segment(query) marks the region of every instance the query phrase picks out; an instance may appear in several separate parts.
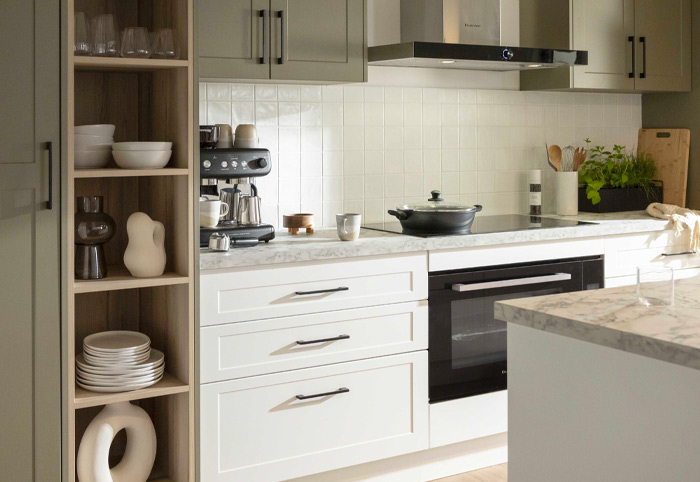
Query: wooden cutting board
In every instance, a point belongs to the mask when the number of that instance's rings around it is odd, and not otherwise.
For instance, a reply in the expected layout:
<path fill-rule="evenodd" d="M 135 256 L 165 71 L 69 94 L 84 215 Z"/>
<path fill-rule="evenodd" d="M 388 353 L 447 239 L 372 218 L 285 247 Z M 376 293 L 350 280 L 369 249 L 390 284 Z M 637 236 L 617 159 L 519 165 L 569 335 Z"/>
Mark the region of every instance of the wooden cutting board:
<path fill-rule="evenodd" d="M 664 203 L 686 207 L 686 197 L 689 153 L 690 133 L 689 129 L 640 129 L 638 137 L 638 153 L 645 152 L 651 155 L 657 167 L 656 177 L 664 182 L 663 190 Z"/>

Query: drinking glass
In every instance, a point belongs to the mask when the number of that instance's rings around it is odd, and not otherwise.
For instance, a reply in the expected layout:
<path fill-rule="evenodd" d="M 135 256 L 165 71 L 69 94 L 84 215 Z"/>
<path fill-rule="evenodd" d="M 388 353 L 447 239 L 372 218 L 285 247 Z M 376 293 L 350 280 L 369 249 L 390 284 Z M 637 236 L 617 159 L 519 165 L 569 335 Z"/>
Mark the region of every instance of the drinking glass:
<path fill-rule="evenodd" d="M 117 33 L 118 30 L 113 15 L 109 14 L 101 15 L 94 18 L 91 23 L 92 45 L 92 54 L 98 56 L 117 56 L 119 52 Z"/>
<path fill-rule="evenodd" d="M 122 37 L 121 55 L 124 57 L 135 58 L 149 58 L 151 55 L 150 37 L 147 29 L 143 27 L 129 27 L 124 30 Z"/>
<path fill-rule="evenodd" d="M 156 32 L 155 39 L 153 46 L 153 58 L 174 59 L 179 59 L 179 51 L 176 40 L 176 34 L 174 30 L 169 28 L 161 28 Z"/>
<path fill-rule="evenodd" d="M 637 296 L 639 301 L 646 306 L 652 306 L 663 305 L 670 306 L 674 304 L 674 275 L 673 268 L 665 266 L 641 266 L 637 268 Z"/>
<path fill-rule="evenodd" d="M 74 18 L 75 25 L 74 40 L 74 55 L 84 56 L 86 55 L 90 55 L 90 41 L 88 31 L 86 16 L 84 12 L 76 12 Z"/>

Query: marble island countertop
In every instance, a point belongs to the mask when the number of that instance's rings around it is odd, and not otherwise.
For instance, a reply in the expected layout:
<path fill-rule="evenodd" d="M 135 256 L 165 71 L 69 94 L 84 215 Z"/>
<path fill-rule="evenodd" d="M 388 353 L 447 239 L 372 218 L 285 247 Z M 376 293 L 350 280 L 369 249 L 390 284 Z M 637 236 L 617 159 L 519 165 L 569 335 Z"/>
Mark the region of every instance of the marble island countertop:
<path fill-rule="evenodd" d="M 700 276 L 676 281 L 675 306 L 644 306 L 637 299 L 635 286 L 563 294 L 499 302 L 495 306 L 495 317 L 500 320 L 631 353 L 700 370 Z"/>
<path fill-rule="evenodd" d="M 600 214 L 583 214 L 561 218 L 570 220 L 589 221 L 597 224 L 571 227 L 516 231 L 511 232 L 422 238 L 362 229 L 358 240 L 344 243 L 338 239 L 335 228 L 316 229 L 314 234 L 291 235 L 284 231 L 277 231 L 276 238 L 269 243 L 247 248 L 233 249 L 227 253 L 210 252 L 206 249 L 200 250 L 200 270 L 224 269 L 250 266 L 334 259 L 389 254 L 453 249 L 556 240 L 657 231 L 671 228 L 667 221 L 652 218 L 642 211 L 620 213 Z"/>

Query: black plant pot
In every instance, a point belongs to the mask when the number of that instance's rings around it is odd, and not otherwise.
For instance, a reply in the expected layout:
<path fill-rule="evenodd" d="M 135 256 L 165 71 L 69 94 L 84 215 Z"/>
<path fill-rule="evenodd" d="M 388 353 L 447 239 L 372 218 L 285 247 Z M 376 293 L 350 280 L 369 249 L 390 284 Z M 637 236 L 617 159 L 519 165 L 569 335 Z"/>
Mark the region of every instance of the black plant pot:
<path fill-rule="evenodd" d="M 580 187 L 578 198 L 579 211 L 583 212 L 598 213 L 608 213 L 613 212 L 645 210 L 650 203 L 659 202 L 663 202 L 663 183 L 660 181 L 655 181 L 656 184 L 647 188 L 609 188 L 605 187 L 600 190 L 601 202 L 595 205 L 587 198 L 586 187 Z"/>

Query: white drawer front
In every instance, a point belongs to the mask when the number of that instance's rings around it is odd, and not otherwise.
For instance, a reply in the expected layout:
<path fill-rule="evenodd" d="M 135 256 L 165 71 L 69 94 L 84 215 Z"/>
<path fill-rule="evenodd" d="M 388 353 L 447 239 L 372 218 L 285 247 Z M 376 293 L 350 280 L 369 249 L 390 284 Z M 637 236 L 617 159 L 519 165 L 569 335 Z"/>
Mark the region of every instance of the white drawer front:
<path fill-rule="evenodd" d="M 206 383 L 380 356 L 427 349 L 428 341 L 428 301 L 422 301 L 331 312 L 205 327 L 200 330 L 200 382 Z"/>
<path fill-rule="evenodd" d="M 427 257 L 425 253 L 407 255 L 360 258 L 349 260 L 268 267 L 202 274 L 200 280 L 200 325 L 204 326 L 361 307 L 427 299 Z M 307 293 L 325 290 L 339 290 L 312 294 Z"/>
<path fill-rule="evenodd" d="M 267 482 L 280 481 L 429 448 L 428 413 L 427 351 L 411 353 L 205 385 L 200 388 L 201 405 L 201 480 L 209 482 Z M 345 387 L 349 392 L 298 401 L 296 395 L 310 395 L 334 391 Z"/>
<path fill-rule="evenodd" d="M 687 252 L 689 232 L 685 231 L 681 236 L 676 237 L 673 231 L 668 231 L 617 236 L 605 237 L 605 274 L 606 278 L 635 275 L 637 266 L 656 264 L 670 266 L 676 269 L 682 269 L 700 267 L 700 255 L 694 254 L 677 254 Z"/>

